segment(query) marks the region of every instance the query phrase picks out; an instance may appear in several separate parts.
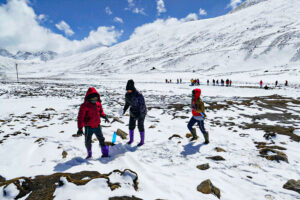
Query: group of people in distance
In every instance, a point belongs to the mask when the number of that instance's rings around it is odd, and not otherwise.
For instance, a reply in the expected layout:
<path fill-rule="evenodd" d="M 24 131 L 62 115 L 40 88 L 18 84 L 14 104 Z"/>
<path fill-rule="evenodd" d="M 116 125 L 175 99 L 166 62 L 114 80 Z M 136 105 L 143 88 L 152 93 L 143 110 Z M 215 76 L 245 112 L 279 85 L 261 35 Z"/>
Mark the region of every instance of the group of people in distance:
<path fill-rule="evenodd" d="M 108 118 L 103 109 L 101 100 L 100 95 L 94 87 L 90 87 L 85 95 L 83 104 L 81 104 L 78 115 L 77 120 L 78 121 L 77 125 L 78 127 L 77 136 L 81 136 L 84 135 L 85 139 L 85 146 L 87 151 L 87 155 L 86 159 L 90 159 L 92 156 L 92 137 L 94 133 L 98 139 L 102 154 L 102 157 L 109 157 L 109 146 L 106 145 L 104 136 L 103 136 L 101 124 L 101 118 L 103 118 L 107 124 L 110 122 Z M 144 97 L 135 87 L 133 80 L 129 80 L 126 85 L 125 104 L 120 114 L 124 115 L 126 111 L 130 108 L 129 128 L 129 140 L 127 144 L 130 145 L 134 142 L 134 130 L 136 127 L 136 121 L 138 124 L 138 129 L 140 133 L 140 141 L 138 146 L 144 145 L 145 137 L 145 132 L 144 123 L 147 112 L 147 109 Z M 204 104 L 200 97 L 202 91 L 199 88 L 192 90 L 191 109 L 192 107 L 192 116 L 187 126 L 190 131 L 192 135 L 191 141 L 197 140 L 197 135 L 195 129 L 192 128 L 197 123 L 203 135 L 205 140 L 205 144 L 209 144 L 209 136 L 207 132 L 204 127 L 204 120 L 206 117 Z"/>
<path fill-rule="evenodd" d="M 190 82 L 191 82 L 191 86 L 195 86 L 200 85 L 200 80 L 198 79 L 191 79 Z"/>
<path fill-rule="evenodd" d="M 213 86 L 218 85 L 225 86 L 226 84 L 226 87 L 232 86 L 232 80 L 226 79 L 225 82 L 222 78 L 220 81 L 220 85 L 219 82 L 218 78 L 217 80 L 213 79 L 212 82 Z M 209 85 L 209 80 L 207 80 L 207 85 Z"/>
<path fill-rule="evenodd" d="M 226 79 L 225 82 L 222 78 L 219 83 L 219 80 L 217 80 L 213 79 L 212 82 L 213 86 L 219 85 L 224 86 L 226 85 L 228 87 L 232 85 L 232 80 Z M 195 86 L 200 85 L 200 80 L 198 79 L 191 79 L 191 86 Z M 207 80 L 207 85 L 210 85 L 210 80 Z"/>
<path fill-rule="evenodd" d="M 181 84 L 182 82 L 182 78 L 177 78 L 177 84 Z M 165 79 L 165 83 L 172 83 L 172 80 L 170 79 Z"/>
<path fill-rule="evenodd" d="M 261 79 L 259 83 L 261 89 L 262 87 L 263 89 L 263 82 Z M 275 87 L 277 87 L 279 82 L 278 81 L 277 79 L 275 82 Z M 284 86 L 288 86 L 288 80 L 286 80 L 284 84 Z M 267 83 L 264 87 L 264 89 L 269 89 L 269 86 L 268 88 Z"/>

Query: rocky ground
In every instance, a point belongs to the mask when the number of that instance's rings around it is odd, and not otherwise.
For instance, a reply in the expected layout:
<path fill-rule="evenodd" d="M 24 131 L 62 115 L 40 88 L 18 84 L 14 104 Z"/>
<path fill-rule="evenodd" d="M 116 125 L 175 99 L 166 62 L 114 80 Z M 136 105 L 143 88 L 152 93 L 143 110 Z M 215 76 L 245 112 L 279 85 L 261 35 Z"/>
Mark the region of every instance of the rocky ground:
<path fill-rule="evenodd" d="M 87 84 L 48 82 L 33 81 L 20 83 L 2 82 L 0 89 L 1 109 L 0 114 L 0 156 L 2 160 L 0 167 L 0 188 L 3 192 L 0 197 L 6 199 L 37 199 L 43 195 L 43 199 L 80 199 L 75 194 L 82 192 L 81 187 L 86 187 L 93 200 L 94 184 L 101 184 L 98 194 L 106 191 L 106 197 L 112 199 L 216 199 L 252 199 L 253 195 L 261 199 L 299 199 L 299 178 L 300 158 L 299 154 L 300 128 L 300 99 L 276 91 L 263 95 L 260 89 L 238 87 L 234 88 L 240 95 L 206 95 L 202 92 L 208 118 L 205 122 L 206 128 L 210 133 L 211 144 L 204 146 L 201 132 L 197 129 L 199 139 L 195 142 L 189 142 L 190 135 L 186 127 L 188 121 L 191 116 L 189 104 L 191 88 L 187 86 L 169 85 L 163 91 L 155 85 L 140 87 L 145 97 L 148 108 L 148 115 L 146 119 L 146 144 L 139 148 L 126 145 L 128 124 L 128 116 L 118 117 L 118 111 L 124 104 L 124 89 L 120 90 L 120 85 L 115 83 Z M 111 158 L 101 158 L 96 138 L 93 141 L 94 158 L 87 161 L 83 159 L 86 154 L 82 137 L 76 135 L 76 120 L 78 109 L 89 86 L 93 86 L 100 92 L 104 108 L 111 120 L 110 124 L 103 123 L 103 132 L 110 149 Z M 116 144 L 110 143 L 113 131 L 119 136 Z M 202 86 L 203 90 L 214 90 L 214 87 Z M 246 92 L 252 91 L 253 95 L 241 95 Z M 136 131 L 135 138 L 137 143 L 140 137 Z M 224 89 L 230 91 L 229 87 Z"/>

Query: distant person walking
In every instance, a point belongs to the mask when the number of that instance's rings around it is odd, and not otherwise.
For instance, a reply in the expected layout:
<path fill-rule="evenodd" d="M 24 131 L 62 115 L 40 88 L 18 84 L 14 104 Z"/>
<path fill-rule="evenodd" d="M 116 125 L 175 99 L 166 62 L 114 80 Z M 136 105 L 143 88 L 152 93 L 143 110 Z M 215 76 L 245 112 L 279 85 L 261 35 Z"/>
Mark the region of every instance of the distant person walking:
<path fill-rule="evenodd" d="M 263 81 L 261 80 L 259 84 L 260 84 L 260 88 L 264 87 L 263 86 Z"/>
<path fill-rule="evenodd" d="M 147 108 L 146 107 L 144 98 L 142 94 L 138 91 L 136 89 L 134 85 L 134 81 L 132 80 L 128 80 L 126 88 L 127 92 L 125 96 L 125 103 L 126 101 L 123 111 L 123 116 L 129 107 L 130 107 L 129 131 L 130 141 L 126 144 L 132 144 L 134 140 L 134 130 L 136 127 L 136 120 L 138 123 L 138 127 L 140 134 L 140 142 L 137 146 L 142 146 L 144 143 L 145 138 L 145 134 L 144 123 L 147 112 Z"/>
<path fill-rule="evenodd" d="M 288 86 L 288 81 L 286 79 L 285 86 Z"/>
<path fill-rule="evenodd" d="M 213 86 L 215 86 L 215 79 L 213 79 Z"/>
<path fill-rule="evenodd" d="M 209 80 L 207 80 L 207 85 L 209 85 Z"/>
<path fill-rule="evenodd" d="M 275 83 L 275 87 L 279 86 L 278 85 L 278 81 L 276 79 Z"/>

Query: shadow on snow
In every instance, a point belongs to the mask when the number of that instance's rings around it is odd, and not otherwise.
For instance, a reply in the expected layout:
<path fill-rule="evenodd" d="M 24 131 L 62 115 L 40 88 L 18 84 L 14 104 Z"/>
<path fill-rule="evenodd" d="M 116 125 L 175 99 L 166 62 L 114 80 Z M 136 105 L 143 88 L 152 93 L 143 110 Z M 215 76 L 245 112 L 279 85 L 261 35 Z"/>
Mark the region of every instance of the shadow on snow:
<path fill-rule="evenodd" d="M 185 157 L 189 155 L 193 155 L 194 154 L 199 153 L 201 147 L 205 145 L 204 143 L 199 144 L 194 146 L 195 143 L 193 142 L 189 143 L 188 144 L 184 146 L 183 145 L 184 149 L 181 153 L 181 155 Z"/>
<path fill-rule="evenodd" d="M 90 162 L 93 161 L 97 160 L 104 164 L 106 164 L 113 161 L 114 160 L 127 152 L 134 152 L 136 151 L 138 147 L 136 146 L 132 147 L 126 144 L 124 145 L 119 143 L 113 146 L 110 146 L 109 152 L 110 150 L 109 156 L 108 158 L 104 158 L 94 159 L 89 160 L 79 157 L 75 157 L 70 160 L 63 163 L 59 163 L 54 167 L 54 171 L 58 172 L 62 172 L 74 167 L 81 165 L 85 163 L 89 165 L 89 164 L 93 164 Z"/>

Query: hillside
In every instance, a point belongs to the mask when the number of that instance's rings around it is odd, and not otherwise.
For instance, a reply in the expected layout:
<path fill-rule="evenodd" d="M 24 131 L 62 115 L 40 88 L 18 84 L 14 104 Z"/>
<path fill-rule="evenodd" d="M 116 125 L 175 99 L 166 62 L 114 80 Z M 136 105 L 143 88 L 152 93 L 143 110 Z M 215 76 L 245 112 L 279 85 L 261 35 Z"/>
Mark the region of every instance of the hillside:
<path fill-rule="evenodd" d="M 283 79 L 288 78 L 296 82 L 299 73 L 300 53 L 300 14 L 299 10 L 300 2 L 296 0 L 268 0 L 266 1 L 248 1 L 253 3 L 248 5 L 247 2 L 241 5 L 242 9 L 237 9 L 233 12 L 217 18 L 180 23 L 174 19 L 170 19 L 165 22 L 155 22 L 169 25 L 152 31 L 144 32 L 137 30 L 129 40 L 108 48 L 95 49 L 89 52 L 50 61 L 44 64 L 35 65 L 26 67 L 25 76 L 33 72 L 45 70 L 49 73 L 38 74 L 44 76 L 53 75 L 58 76 L 82 73 L 92 74 L 139 73 L 149 72 L 154 73 L 168 73 L 197 72 L 198 75 L 211 77 L 230 76 L 234 79 L 240 79 L 246 77 L 251 78 L 259 76 L 266 76 L 266 79 L 272 80 L 276 77 Z"/>

